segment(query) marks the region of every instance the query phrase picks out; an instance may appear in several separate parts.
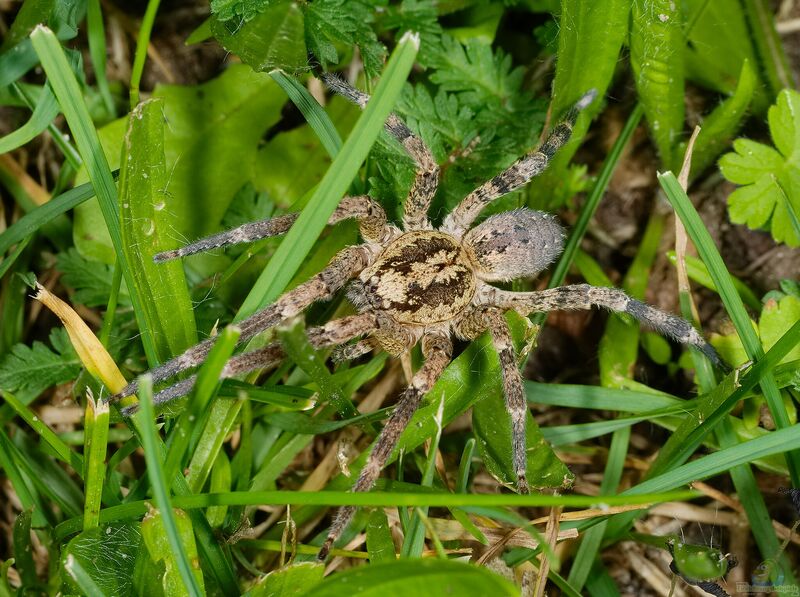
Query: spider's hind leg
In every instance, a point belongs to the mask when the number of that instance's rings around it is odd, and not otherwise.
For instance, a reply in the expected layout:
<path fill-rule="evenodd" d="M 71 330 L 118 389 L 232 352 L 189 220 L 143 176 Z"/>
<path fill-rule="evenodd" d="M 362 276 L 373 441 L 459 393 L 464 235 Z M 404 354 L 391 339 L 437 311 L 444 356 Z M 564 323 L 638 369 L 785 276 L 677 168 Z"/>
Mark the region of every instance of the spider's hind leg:
<path fill-rule="evenodd" d="M 616 312 L 625 313 L 658 332 L 683 344 L 695 347 L 723 371 L 728 369 L 717 352 L 689 322 L 682 318 L 662 311 L 630 297 L 622 290 L 610 287 L 597 287 L 585 284 L 559 287 L 537 292 L 512 292 L 492 288 L 483 300 L 488 304 L 506 309 L 513 309 L 525 315 L 535 312 L 544 312 L 556 310 L 588 309 L 594 306 L 602 307 Z"/>
<path fill-rule="evenodd" d="M 431 227 L 427 217 L 428 210 L 438 187 L 440 169 L 430 150 L 420 138 L 413 134 L 407 125 L 396 114 L 391 113 L 385 123 L 385 130 L 400 142 L 417 166 L 416 176 L 404 206 L 403 222 L 406 230 L 416 230 L 427 229 Z M 363 108 L 368 104 L 370 96 L 356 89 L 338 76 L 324 72 L 321 77 L 325 84 L 334 92 Z"/>
<path fill-rule="evenodd" d="M 273 218 L 244 224 L 238 227 L 209 236 L 179 248 L 159 253 L 154 256 L 154 261 L 159 263 L 226 246 L 254 242 L 261 239 L 282 235 L 288 231 L 297 219 L 299 213 L 291 213 Z M 380 242 L 386 237 L 386 214 L 382 207 L 368 196 L 347 196 L 343 198 L 328 221 L 328 225 L 333 225 L 346 219 L 354 218 L 358 220 L 362 235 L 367 241 Z"/>
<path fill-rule="evenodd" d="M 448 337 L 437 334 L 426 334 L 422 340 L 422 351 L 426 361 L 412 379 L 410 384 L 401 397 L 385 426 L 379 435 L 353 488 L 354 492 L 365 492 L 372 488 L 395 447 L 399 438 L 419 406 L 425 394 L 431 389 L 450 361 L 452 350 L 452 344 Z M 325 560 L 333 544 L 337 540 L 351 520 L 355 512 L 355 507 L 345 506 L 338 510 L 326 539 L 317 557 L 321 561 Z"/>

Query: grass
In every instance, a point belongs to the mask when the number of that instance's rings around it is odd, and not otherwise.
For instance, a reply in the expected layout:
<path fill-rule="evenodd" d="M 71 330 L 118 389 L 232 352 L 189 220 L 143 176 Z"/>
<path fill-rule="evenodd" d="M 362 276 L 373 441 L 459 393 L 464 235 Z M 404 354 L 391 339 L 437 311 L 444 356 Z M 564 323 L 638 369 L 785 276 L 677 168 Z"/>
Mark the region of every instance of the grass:
<path fill-rule="evenodd" d="M 173 39 L 158 23 L 175 15 L 155 0 L 145 5 L 129 59 L 130 80 L 119 80 L 119 55 L 105 52 L 115 8 L 91 0 L 83 22 L 47 3 L 24 3 L 8 33 L 15 46 L 0 48 L 0 78 L 16 92 L 0 92 L 0 104 L 21 112 L 19 128 L 0 139 L 0 149 L 27 168 L 27 178 L 0 177 L 22 211 L 0 224 L 0 474 L 13 493 L 7 552 L 0 552 L 0 596 L 23 590 L 88 594 L 352 594 L 354 583 L 369 583 L 376 592 L 432 594 L 459 587 L 463 594 L 514 594 L 515 587 L 481 564 L 451 561 L 477 551 L 538 576 L 536 585 L 568 595 L 618 595 L 617 579 L 626 574 L 643 594 L 669 591 L 618 556 L 665 548 L 664 538 L 647 532 L 670 518 L 649 511 L 653 505 L 691 501 L 700 513 L 741 512 L 750 529 L 737 532 L 747 562 L 774 559 L 790 584 L 798 561 L 773 525 L 791 526 L 789 509 L 763 487 L 800 483 L 800 426 L 796 422 L 800 321 L 792 318 L 765 346 L 754 330 L 764 291 L 746 274 L 734 278 L 691 200 L 669 171 L 683 151 L 683 98 L 685 77 L 708 102 L 710 131 L 697 144 L 702 164 L 711 164 L 752 112 L 759 117 L 791 75 L 768 13 L 754 2 L 738 3 L 725 14 L 731 27 L 752 32 L 746 41 L 712 40 L 716 4 L 658 2 L 669 23 L 621 0 L 563 1 L 559 37 L 548 45 L 545 25 L 525 50 L 507 41 L 513 14 L 498 4 L 482 12 L 455 10 L 442 19 L 428 0 L 411 14 L 390 3 L 381 13 L 359 13 L 355 2 L 318 20 L 328 3 L 276 3 L 269 12 L 283 38 L 252 40 L 251 15 L 217 13 Z M 539 337 L 540 358 L 528 365 L 552 383 L 523 382 L 530 408 L 529 471 L 540 490 L 524 496 L 502 488 L 513 484 L 500 365 L 487 334 L 463 346 L 404 431 L 374 492 L 349 492 L 404 380 L 399 362 L 379 351 L 347 364 L 311 347 L 305 329 L 353 313 L 344 299 L 317 305 L 250 344 L 280 340 L 288 357 L 275 369 L 232 381 L 219 378 L 241 335 L 235 324 L 318 271 L 343 247 L 359 242 L 354 223 L 325 226 L 343 194 L 371 193 L 396 220 L 414 174 L 407 156 L 382 130 L 389 111 L 397 111 L 431 146 L 444 181 L 432 211 L 435 222 L 461 197 L 535 145 L 539 122 L 550 124 L 590 87 L 604 97 L 577 124 L 574 141 L 530 188 L 499 202 L 498 209 L 547 205 L 570 225 L 564 251 L 546 282 L 550 288 L 569 282 L 617 283 L 639 299 L 664 293 L 649 272 L 667 259 L 662 241 L 668 219 L 655 197 L 660 187 L 698 252 L 687 260 L 689 278 L 706 289 L 694 296 L 705 315 L 720 305 L 752 363 L 722 375 L 623 318 L 611 315 L 594 343 L 595 327 L 578 315 L 509 318 L 515 348 L 522 353 Z M 55 323 L 26 301 L 23 281 L 32 271 L 46 288 L 72 302 L 129 379 L 209 333 L 218 335 L 190 396 L 177 403 L 154 407 L 148 377 L 142 377 L 137 414 L 124 419 L 117 405 L 90 400 L 116 389 L 78 370 L 66 336 L 48 335 Z M 153 251 L 181 244 L 195 230 L 174 215 L 225 214 L 222 221 L 202 221 L 212 230 L 291 211 L 300 216 L 285 238 L 199 255 L 168 267 L 150 264 Z M 244 50 L 239 64 L 206 85 L 164 85 L 151 92 L 148 79 L 196 71 L 159 51 L 165 41 L 183 43 L 192 31 L 192 43 L 215 36 Z M 322 96 L 296 59 L 312 53 L 323 66 L 353 74 L 380 55 L 377 39 L 390 47 L 380 77 L 357 83 L 373 95 L 365 111 Z M 628 241 L 604 227 L 621 196 L 643 194 L 627 180 L 644 165 L 652 175 L 636 216 L 620 215 L 620 227 L 637 225 Z M 358 505 L 356 519 L 332 551 L 336 563 L 327 570 L 314 557 L 330 523 L 329 508 Z M 686 542 L 700 544 L 709 533 L 723 552 L 733 543 L 728 529 L 708 528 L 675 514 Z M 751 426 L 740 407 L 765 401 L 774 426 Z M 542 522 L 563 509 L 559 529 L 571 546 L 557 550 Z M 86 80 L 72 48 L 87 49 L 95 75 Z M 613 100 L 628 80 L 636 82 L 636 103 Z M 731 499 L 723 504 L 691 484 L 701 479 Z M 236 168 L 215 167 L 215 150 L 237 155 Z M 715 185 L 714 165 L 691 177 L 703 185 Z M 72 292 L 92 290 L 96 305 L 77 305 Z M 62 256 L 75 244 L 74 270 L 60 272 Z M 577 161 L 588 161 L 589 179 L 568 163 L 580 146 Z M 25 78 L 37 60 L 47 80 Z M 619 50 L 630 39 L 633 65 Z M 574 474 L 584 492 L 563 485 Z M 414 370 L 422 361 L 416 350 L 408 357 Z M 37 207 L 29 197 L 46 195 L 50 200 Z M 704 335 L 721 328 L 707 318 Z M 174 173 L 196 167 L 196 179 Z M 64 43 L 82 27 L 86 38 Z M 267 72 L 249 72 L 252 59 Z M 676 75 L 665 90 L 664 71 Z M 714 108 L 718 96 L 736 97 Z M 692 313 L 684 292 L 683 313 Z"/>

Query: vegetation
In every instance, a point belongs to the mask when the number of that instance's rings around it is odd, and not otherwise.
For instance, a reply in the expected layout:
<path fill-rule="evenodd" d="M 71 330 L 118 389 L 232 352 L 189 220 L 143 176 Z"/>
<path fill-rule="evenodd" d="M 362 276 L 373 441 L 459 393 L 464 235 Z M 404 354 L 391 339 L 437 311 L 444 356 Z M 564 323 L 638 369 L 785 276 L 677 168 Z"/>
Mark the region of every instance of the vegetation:
<path fill-rule="evenodd" d="M 737 581 L 795 585 L 800 574 L 792 501 L 800 484 L 800 254 L 800 97 L 795 89 L 797 41 L 778 36 L 769 3 L 762 0 L 526 0 L 502 3 L 479 0 L 210 0 L 187 9 L 151 0 L 134 9 L 98 0 L 26 0 L 0 7 L 0 193 L 0 597 L 13 594 L 184 595 L 519 594 L 663 594 L 671 583 L 734 588 Z M 539 492 L 516 496 L 498 359 L 487 336 L 463 346 L 410 424 L 376 491 L 358 495 L 347 492 L 404 379 L 401 364 L 379 352 L 343 364 L 310 346 L 304 328 L 353 311 L 344 298 L 310 308 L 304 322 L 290 322 L 248 345 L 280 339 L 289 357 L 276 369 L 219 384 L 217 380 L 239 337 L 234 324 L 320 270 L 337 251 L 358 239 L 352 222 L 326 228 L 327 219 L 345 193 L 369 193 L 396 220 L 413 180 L 414 164 L 382 127 L 393 110 L 429 145 L 444 174 L 433 210 L 437 222 L 469 192 L 529 151 L 578 98 L 594 87 L 601 97 L 579 119 L 572 138 L 543 176 L 492 205 L 493 212 L 523 206 L 557 212 L 570 231 L 565 252 L 547 277 L 519 289 L 553 287 L 569 281 L 622 286 L 631 295 L 680 312 L 703 329 L 733 370 L 723 377 L 699 354 L 685 352 L 620 316 L 572 314 L 509 321 L 527 361 L 529 481 Z M 147 377 L 136 396 L 110 405 L 106 399 L 133 378 L 214 332 L 219 336 L 190 397 L 155 409 Z M 155 265 L 153 255 L 219 230 L 289 212 L 301 213 L 285 237 Z M 313 75 L 323 70 L 343 72 L 373 96 L 366 112 L 326 93 Z M 331 506 L 363 506 L 326 567 L 314 558 L 330 523 Z M 140 409 L 128 419 L 119 410 L 138 401 Z"/>

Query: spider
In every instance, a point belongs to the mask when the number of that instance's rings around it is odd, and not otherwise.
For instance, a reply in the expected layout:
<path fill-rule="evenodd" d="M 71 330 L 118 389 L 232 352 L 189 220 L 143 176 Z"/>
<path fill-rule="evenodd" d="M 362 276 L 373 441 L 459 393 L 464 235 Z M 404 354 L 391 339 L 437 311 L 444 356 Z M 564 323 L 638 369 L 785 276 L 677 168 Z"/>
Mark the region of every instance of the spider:
<path fill-rule="evenodd" d="M 492 285 L 539 274 L 563 251 L 564 231 L 553 215 L 524 208 L 493 215 L 472 227 L 482 210 L 496 199 L 519 188 L 543 171 L 559 148 L 568 141 L 578 114 L 595 100 L 595 90 L 583 95 L 542 145 L 472 192 L 435 229 L 426 216 L 439 182 L 439 166 L 422 140 L 394 113 L 388 117 L 384 128 L 399 141 L 416 164 L 417 173 L 404 207 L 401 228 L 388 222 L 383 207 L 367 196 L 344 196 L 328 223 L 356 218 L 364 243 L 341 250 L 322 271 L 239 324 L 241 343 L 299 313 L 316 301 L 329 299 L 347 285 L 347 296 L 359 313 L 308 330 L 309 342 L 316 348 L 341 345 L 340 358 L 354 358 L 379 347 L 398 357 L 420 343 L 424 362 L 413 376 L 376 441 L 352 491 L 370 491 L 414 412 L 452 359 L 452 337 L 470 341 L 488 330 L 500 359 L 505 400 L 512 423 L 512 452 L 518 491 L 527 494 L 525 429 L 526 401 L 505 312 L 512 309 L 522 315 L 559 309 L 586 309 L 597 306 L 628 314 L 677 341 L 696 347 L 718 364 L 718 354 L 688 322 L 628 297 L 622 290 L 580 284 L 533 292 L 511 292 Z M 253 241 L 287 232 L 298 215 L 291 214 L 248 224 L 155 256 L 156 261 L 164 261 L 223 246 Z M 276 343 L 230 358 L 220 376 L 226 378 L 274 365 L 285 356 L 280 344 Z M 211 337 L 149 372 L 155 384 L 202 363 L 215 341 Z M 340 536 L 355 512 L 355 507 L 343 507 L 338 510 L 318 558 L 325 560 L 334 541 Z M 363 108 L 370 98 L 333 74 L 321 75 L 330 89 Z M 190 392 L 196 378 L 190 377 L 158 393 L 153 400 L 158 405 Z M 134 394 L 138 384 L 133 381 L 115 399 Z"/>

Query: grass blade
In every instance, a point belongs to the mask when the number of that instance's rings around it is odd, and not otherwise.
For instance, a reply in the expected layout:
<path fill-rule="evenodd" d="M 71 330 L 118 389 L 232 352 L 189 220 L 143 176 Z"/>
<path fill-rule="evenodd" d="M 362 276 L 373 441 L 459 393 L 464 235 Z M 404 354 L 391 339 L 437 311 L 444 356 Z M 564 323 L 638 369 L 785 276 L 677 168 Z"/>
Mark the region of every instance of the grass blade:
<path fill-rule="evenodd" d="M 415 34 L 405 34 L 397 46 L 388 63 L 373 96 L 309 202 L 285 237 L 237 313 L 236 320 L 241 320 L 277 298 L 298 270 L 325 226 L 330 216 L 352 182 L 383 127 L 384 122 L 390 113 L 412 67 L 419 47 L 419 36 Z"/>
<path fill-rule="evenodd" d="M 764 350 L 751 324 L 741 298 L 735 288 L 730 275 L 705 226 L 691 202 L 672 173 L 659 174 L 659 181 L 669 200 L 683 223 L 701 258 L 706 265 L 728 313 L 735 327 L 749 358 L 753 361 L 758 361 L 764 357 Z M 778 429 L 789 428 L 790 422 L 772 372 L 768 370 L 764 371 L 759 381 L 771 414 Z M 787 452 L 786 457 L 793 485 L 800 486 L 800 452 Z"/>
<path fill-rule="evenodd" d="M 49 28 L 39 24 L 31 35 L 33 46 L 37 53 L 72 133 L 94 188 L 121 268 L 126 281 L 142 335 L 142 342 L 150 364 L 154 365 L 158 362 L 157 355 L 140 300 L 135 290 L 135 282 L 132 277 L 132 270 L 124 252 L 117 201 L 117 192 L 109 166 L 101 147 L 97 132 L 92 122 L 79 85 L 70 68 L 60 43 Z"/>
<path fill-rule="evenodd" d="M 98 525 L 101 506 L 101 499 L 106 472 L 106 458 L 109 427 L 109 406 L 107 402 L 101 401 L 95 402 L 92 396 L 88 396 L 85 413 L 85 446 L 84 450 L 86 467 L 84 473 L 85 484 L 84 521 L 84 530 L 88 530 Z"/>
<path fill-rule="evenodd" d="M 202 594 L 182 541 L 178 532 L 178 528 L 167 487 L 161 460 L 161 450 L 158 443 L 152 400 L 152 383 L 146 375 L 141 379 L 139 387 L 140 409 L 135 415 L 147 466 L 147 472 L 150 480 L 156 506 L 161 514 L 161 518 L 170 547 L 182 580 L 189 595 L 198 597 Z"/>

